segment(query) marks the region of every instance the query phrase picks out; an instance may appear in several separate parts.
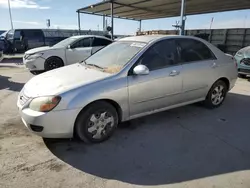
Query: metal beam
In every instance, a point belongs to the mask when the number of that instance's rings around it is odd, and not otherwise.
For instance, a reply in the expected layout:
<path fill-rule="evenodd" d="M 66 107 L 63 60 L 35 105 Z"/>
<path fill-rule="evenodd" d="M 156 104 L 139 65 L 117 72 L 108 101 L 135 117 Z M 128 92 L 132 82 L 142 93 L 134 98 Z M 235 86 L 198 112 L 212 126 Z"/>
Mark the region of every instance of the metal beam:
<path fill-rule="evenodd" d="M 127 5 L 122 3 L 116 2 L 114 2 L 115 4 L 128 7 L 131 8 L 133 8 L 137 10 L 141 10 L 153 13 L 159 13 L 160 12 L 161 14 L 161 11 L 153 10 L 146 8 L 137 7 L 132 5 Z M 120 13 L 115 13 L 118 14 Z"/>
<path fill-rule="evenodd" d="M 208 11 L 208 7 L 206 7 L 200 8 L 198 12 L 197 13 L 197 9 L 194 7 L 192 7 L 188 8 L 187 6 L 185 13 L 186 11 L 185 15 L 196 15 L 208 13 L 212 13 L 211 12 L 209 9 Z M 231 10 L 235 10 L 234 5 L 226 6 L 228 5 L 220 5 L 222 6 L 218 6 L 220 12 L 223 12 Z M 180 14 L 173 14 L 178 12 L 176 11 L 180 9 L 172 9 L 171 11 L 167 11 L 167 13 L 165 17 L 177 16 Z M 243 5 L 239 5 L 239 9 L 244 10 L 242 9 L 246 9 L 247 8 Z M 225 8 L 228 10 L 223 10 L 223 8 Z"/>
<path fill-rule="evenodd" d="M 161 7 L 166 5 L 168 6 L 174 4 L 179 4 L 179 1 L 175 1 L 177 2 L 167 3 L 165 3 L 160 5 L 156 5 L 149 7 L 152 8 Z M 125 10 L 127 11 L 115 12 L 115 14 L 118 14 L 130 12 L 134 10 Z M 120 6 L 122 5 L 115 7 L 114 9 L 116 10 L 122 8 L 124 8 L 124 6 Z M 95 11 L 98 12 L 103 12 L 108 11 L 106 8 L 105 10 Z M 150 11 L 149 10 L 145 10 L 144 8 L 140 9 L 139 10 L 146 11 Z M 129 4 L 132 5 L 136 5 L 140 3 L 134 3 L 136 4 Z M 137 10 L 138 12 L 138 9 L 139 8 L 134 8 L 136 12 Z M 139 2 L 141 3 L 143 2 Z M 128 7 L 127 5 L 126 7 Z M 130 8 L 132 8 L 131 6 Z M 155 11 L 154 9 L 153 11 Z M 151 11 L 151 8 L 150 10 Z"/>
<path fill-rule="evenodd" d="M 94 15 L 99 16 L 103 16 L 103 14 L 95 13 L 90 12 L 80 11 L 80 13 L 85 14 Z M 128 20 L 139 21 L 139 20 L 133 18 L 129 18 L 117 16 L 114 15 L 113 17 L 116 18 Z M 109 15 L 104 15 L 107 17 L 112 17 Z"/>
<path fill-rule="evenodd" d="M 208 6 L 196 5 L 192 5 L 188 4 L 188 5 L 185 12 L 186 12 L 186 15 L 203 14 L 207 13 L 211 13 L 211 9 L 213 9 L 213 5 Z M 151 19 L 155 19 L 159 18 L 157 16 L 158 14 L 160 19 L 162 16 L 160 15 L 164 13 L 165 17 L 172 17 L 181 15 L 179 13 L 180 8 L 170 7 L 166 7 L 165 5 L 163 6 L 162 6 L 160 11 L 156 11 L 158 12 L 154 14 L 157 15 L 153 18 L 149 18 Z M 237 5 L 239 3 L 235 2 L 234 4 L 228 4 L 226 5 L 219 2 L 216 4 L 217 12 L 221 12 L 233 10 L 237 10 L 235 8 L 236 5 L 240 10 L 243 9 L 248 9 L 246 5 L 247 4 Z M 136 15 L 144 14 L 143 12 L 137 13 L 133 13 L 133 10 L 128 10 L 130 11 L 115 12 L 115 15 L 122 17 L 124 12 L 124 17 L 129 18 L 133 17 L 133 18 L 138 20 L 143 19 L 141 20 L 146 20 L 147 18 L 136 17 L 138 16 Z M 165 10 L 163 13 L 163 9 Z M 249 6 L 250 8 L 250 3 Z M 139 10 L 134 10 L 137 11 Z M 122 15 L 118 15 L 121 14 L 122 14 Z"/>
<path fill-rule="evenodd" d="M 135 5 L 146 2 L 153 1 L 151 0 L 144 0 L 139 2 L 128 4 L 128 6 Z M 106 12 L 104 11 L 108 11 L 111 9 L 103 9 L 95 12 L 95 13 Z M 123 5 L 119 5 L 119 6 L 114 7 L 114 10 L 116 10 L 120 8 L 121 8 L 125 7 Z"/>
<path fill-rule="evenodd" d="M 142 13 L 137 13 L 127 14 L 126 16 L 127 18 L 131 17 L 135 17 L 133 16 L 137 17 L 141 16 L 139 17 L 150 16 L 156 15 L 154 16 L 158 15 L 161 16 L 161 15 L 165 16 L 166 14 L 161 13 L 155 14 L 157 13 L 147 13 L 149 12 L 145 13 L 146 12 Z M 141 19 L 137 20 L 140 21 L 140 20 Z M 122 18 L 122 15 L 121 16 Z"/>
<path fill-rule="evenodd" d="M 249 5 L 243 3 L 239 5 L 238 2 L 229 3 L 225 4 L 226 3 L 219 1 L 220 2 L 216 2 L 216 0 L 210 3 L 212 4 L 206 5 L 204 4 L 199 2 L 199 5 L 198 3 L 194 4 L 193 2 L 187 1 L 186 6 L 186 13 L 190 13 L 190 10 L 195 10 L 195 12 L 201 12 L 201 14 L 203 10 L 209 10 L 210 13 L 212 9 L 216 11 L 216 12 L 219 11 L 228 10 L 228 7 L 234 7 L 232 8 L 238 7 L 236 8 L 242 9 L 242 7 L 249 8 L 250 8 L 250 3 L 249 1 Z M 162 10 L 169 11 L 179 11 L 180 9 L 179 7 L 175 6 L 171 7 L 171 6 L 162 5 L 159 9 L 161 12 Z M 216 8 L 214 4 L 216 3 L 216 6 Z"/>
<path fill-rule="evenodd" d="M 89 8 L 93 8 L 92 7 L 101 5 L 105 4 L 109 2 L 111 2 L 111 0 L 106 0 L 101 2 L 100 2 L 93 5 L 90 5 L 90 6 L 78 9 L 77 12 L 80 12 L 85 10 Z"/>
<path fill-rule="evenodd" d="M 168 17 L 180 16 L 180 0 L 171 0 L 171 2 L 162 0 L 130 0 L 130 4 L 125 0 L 114 0 L 113 3 L 114 4 L 113 9 L 113 18 L 117 18 L 133 20 L 138 20 L 155 19 L 159 18 Z M 225 0 L 221 1 L 215 0 L 186 0 L 186 12 L 184 6 L 184 15 L 202 14 L 207 13 L 229 11 L 229 10 L 250 9 L 250 0 L 238 0 L 237 2 L 232 0 Z M 108 0 L 98 4 L 94 4 L 90 6 L 80 9 L 80 13 L 85 13 L 95 15 L 104 16 L 110 15 L 110 11 L 108 11 L 108 7 L 111 1 L 112 0 Z"/>

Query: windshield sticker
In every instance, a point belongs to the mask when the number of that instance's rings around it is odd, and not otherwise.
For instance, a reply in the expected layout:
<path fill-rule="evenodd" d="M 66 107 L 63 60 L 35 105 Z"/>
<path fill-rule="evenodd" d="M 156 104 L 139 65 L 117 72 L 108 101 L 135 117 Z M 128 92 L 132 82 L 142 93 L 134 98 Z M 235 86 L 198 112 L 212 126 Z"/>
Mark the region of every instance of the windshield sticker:
<path fill-rule="evenodd" d="M 137 47 L 142 48 L 147 44 L 141 43 L 133 43 L 129 46 L 133 47 Z"/>

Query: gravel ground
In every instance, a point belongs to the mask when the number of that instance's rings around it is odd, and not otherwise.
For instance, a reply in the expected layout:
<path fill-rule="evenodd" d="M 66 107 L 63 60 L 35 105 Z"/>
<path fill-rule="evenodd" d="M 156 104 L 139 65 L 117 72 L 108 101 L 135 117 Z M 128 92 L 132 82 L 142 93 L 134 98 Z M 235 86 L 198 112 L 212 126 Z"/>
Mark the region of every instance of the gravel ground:
<path fill-rule="evenodd" d="M 54 188 L 64 187 L 119 188 L 144 187 L 199 188 L 215 188 L 219 187 L 236 188 L 250 188 L 250 117 L 249 113 L 250 105 L 250 84 L 248 80 L 239 79 L 236 86 L 229 94 L 223 106 L 214 110 L 208 110 L 197 104 L 179 108 L 142 118 L 133 121 L 122 125 L 111 139 L 104 143 L 95 145 L 87 145 L 77 140 L 63 140 L 43 139 L 28 132 L 23 125 L 17 112 L 16 103 L 18 93 L 26 81 L 32 77 L 22 66 L 16 65 L 0 64 L 0 187 L 17 188 L 31 188 L 35 187 Z"/>

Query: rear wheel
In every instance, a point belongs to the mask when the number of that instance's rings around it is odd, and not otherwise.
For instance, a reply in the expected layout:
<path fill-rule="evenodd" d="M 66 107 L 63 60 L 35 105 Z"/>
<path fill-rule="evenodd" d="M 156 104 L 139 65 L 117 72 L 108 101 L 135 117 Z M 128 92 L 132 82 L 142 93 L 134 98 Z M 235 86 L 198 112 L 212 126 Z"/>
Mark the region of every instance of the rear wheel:
<path fill-rule="evenodd" d="M 96 143 L 104 141 L 108 139 L 114 132 L 117 126 L 118 122 L 118 115 L 116 109 L 110 104 L 106 102 L 102 101 L 98 102 L 96 102 L 87 107 L 88 108 L 82 111 L 77 119 L 75 128 L 77 136 L 83 141 L 89 143 L 89 142 Z"/>
<path fill-rule="evenodd" d="M 60 58 L 56 57 L 51 57 L 47 59 L 45 63 L 45 70 L 47 71 L 51 70 L 64 66 L 63 62 Z"/>
<path fill-rule="evenodd" d="M 227 91 L 228 93 L 228 88 L 224 81 L 220 80 L 219 80 L 213 85 L 208 93 L 205 101 L 205 105 L 209 108 L 216 108 L 220 106 L 224 101 L 226 97 Z"/>

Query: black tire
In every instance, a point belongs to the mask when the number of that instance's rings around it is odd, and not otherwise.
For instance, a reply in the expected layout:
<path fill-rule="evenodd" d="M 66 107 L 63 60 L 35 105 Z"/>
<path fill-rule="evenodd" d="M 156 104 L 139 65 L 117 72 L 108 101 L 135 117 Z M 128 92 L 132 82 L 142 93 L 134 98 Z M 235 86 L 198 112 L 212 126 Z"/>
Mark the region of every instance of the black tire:
<path fill-rule="evenodd" d="M 222 105 L 226 97 L 228 91 L 228 87 L 224 81 L 220 80 L 216 81 L 218 82 L 215 82 L 209 91 L 206 97 L 206 100 L 204 102 L 206 107 L 211 109 L 216 108 Z M 214 98 L 215 95 L 216 89 L 216 88 L 220 87 L 219 88 L 223 87 L 223 89 L 221 93 L 223 93 L 220 95 L 224 98 L 222 98 L 218 96 L 219 99 L 217 101 L 215 96 Z M 215 99 L 218 103 L 217 105 L 215 101 Z"/>
<path fill-rule="evenodd" d="M 118 115 L 116 109 L 110 104 L 104 101 L 100 101 L 92 104 L 82 111 L 79 115 L 76 121 L 75 128 L 76 135 L 83 141 L 87 143 L 97 143 L 102 142 L 108 139 L 114 132 L 118 124 Z M 104 123 L 105 119 L 107 120 L 107 118 L 111 118 L 111 119 L 113 123 Z M 96 120 L 96 122 L 91 121 L 91 118 L 93 118 L 93 115 Z M 101 117 L 106 111 L 105 117 L 102 120 Z M 101 135 L 101 137 L 99 138 L 93 138 L 97 135 Z M 100 134 L 98 134 L 98 130 L 100 130 L 103 129 Z M 90 129 L 97 129 L 92 131 L 92 133 L 91 134 Z M 105 126 L 100 125 L 100 123 L 106 124 Z M 101 115 L 98 117 L 99 113 Z"/>
<path fill-rule="evenodd" d="M 64 66 L 64 64 L 62 60 L 60 58 L 56 57 L 51 57 L 47 59 L 45 63 L 45 70 L 47 71 L 62 67 Z"/>
<path fill-rule="evenodd" d="M 238 74 L 238 77 L 241 78 L 246 78 L 247 76 L 243 74 Z"/>

